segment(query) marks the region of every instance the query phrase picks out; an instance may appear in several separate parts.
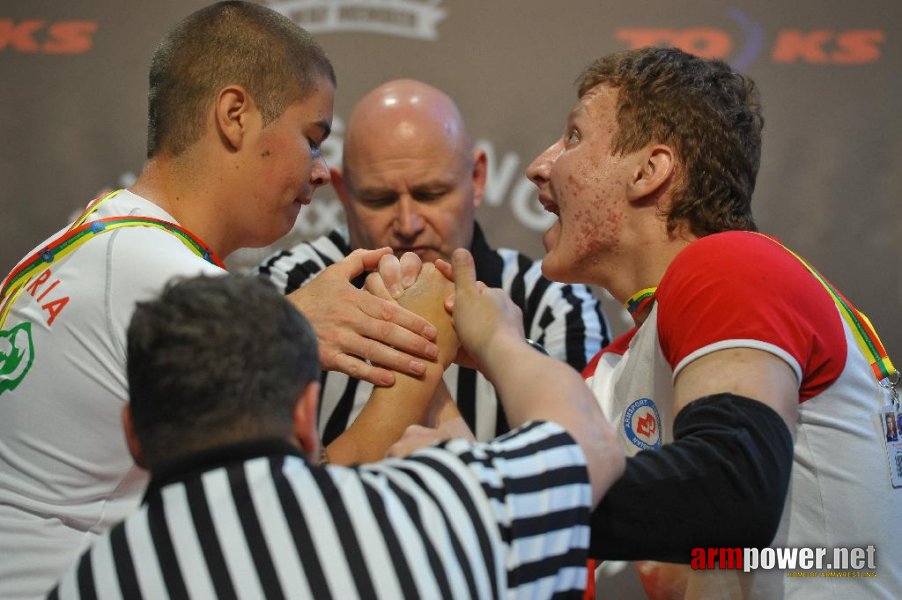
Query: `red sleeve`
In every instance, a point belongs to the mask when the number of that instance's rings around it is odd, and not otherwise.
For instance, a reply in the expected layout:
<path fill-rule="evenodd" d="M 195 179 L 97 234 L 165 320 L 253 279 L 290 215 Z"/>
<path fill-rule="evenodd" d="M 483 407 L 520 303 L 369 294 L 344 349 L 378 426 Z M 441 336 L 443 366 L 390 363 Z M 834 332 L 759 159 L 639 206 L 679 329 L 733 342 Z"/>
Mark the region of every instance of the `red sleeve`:
<path fill-rule="evenodd" d="M 661 281 L 656 293 L 658 308 L 657 323 L 662 352 L 673 369 L 682 368 L 682 362 L 696 352 L 729 347 L 751 347 L 770 351 L 787 361 L 801 376 L 800 399 L 804 400 L 823 390 L 839 377 L 845 365 L 846 343 L 841 318 L 832 299 L 824 288 L 794 256 L 776 242 L 762 235 L 748 232 L 728 232 L 704 237 L 692 243 L 674 259 Z"/>

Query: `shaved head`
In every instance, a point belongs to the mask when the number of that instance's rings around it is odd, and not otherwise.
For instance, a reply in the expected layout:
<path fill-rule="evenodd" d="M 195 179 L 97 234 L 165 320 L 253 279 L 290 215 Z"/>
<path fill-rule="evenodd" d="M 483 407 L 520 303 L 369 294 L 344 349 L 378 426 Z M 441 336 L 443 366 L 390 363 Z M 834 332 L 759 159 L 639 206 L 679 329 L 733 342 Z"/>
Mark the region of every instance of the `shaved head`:
<path fill-rule="evenodd" d="M 457 106 L 445 92 L 423 82 L 402 78 L 382 84 L 363 97 L 351 111 L 344 140 L 342 171 L 333 171 L 333 182 L 345 207 L 352 246 L 356 248 L 375 248 L 390 245 L 397 254 L 412 250 L 428 261 L 449 257 L 456 247 L 469 248 L 473 234 L 476 208 L 481 203 L 485 180 L 486 161 L 484 152 L 475 149 Z"/>
<path fill-rule="evenodd" d="M 367 157 L 371 146 L 385 146 L 402 149 L 428 141 L 446 144 L 448 148 L 466 160 L 472 152 L 472 142 L 456 105 L 448 95 L 433 86 L 415 80 L 399 79 L 382 84 L 363 97 L 354 108 L 349 118 L 344 144 L 343 165 L 345 169 L 352 168 L 356 160 Z"/>

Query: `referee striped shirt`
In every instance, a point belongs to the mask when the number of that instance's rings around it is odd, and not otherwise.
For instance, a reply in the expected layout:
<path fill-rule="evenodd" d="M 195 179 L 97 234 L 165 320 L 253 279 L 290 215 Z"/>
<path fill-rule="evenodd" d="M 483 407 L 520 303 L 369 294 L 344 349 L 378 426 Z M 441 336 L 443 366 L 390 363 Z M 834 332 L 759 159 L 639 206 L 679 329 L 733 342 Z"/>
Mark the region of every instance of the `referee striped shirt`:
<path fill-rule="evenodd" d="M 471 247 L 479 280 L 491 287 L 502 288 L 522 310 L 525 336 L 543 345 L 551 356 L 565 361 L 581 372 L 589 359 L 610 341 L 608 325 L 597 300 L 586 286 L 562 284 L 550 281 L 541 275 L 541 263 L 510 249 L 491 249 L 477 223 Z M 351 252 L 346 228 L 339 228 L 320 238 L 274 254 L 258 267 L 259 275 L 287 294 L 305 285 L 326 267 L 345 258 Z M 444 380 L 461 413 L 479 441 L 488 441 L 510 429 L 492 384 L 478 372 L 452 364 L 445 372 Z M 351 425 L 370 397 L 373 385 L 338 372 L 323 372 L 318 425 L 323 444 L 329 444 Z M 364 284 L 361 276 L 355 283 L 359 287 Z"/>
<path fill-rule="evenodd" d="M 416 452 L 410 457 L 355 467 L 311 466 L 285 441 L 255 442 L 209 451 L 155 473 L 141 510 L 100 538 L 67 573 L 49 597 L 54 599 L 129 598 L 336 598 L 579 598 L 585 585 L 591 494 L 583 452 L 558 424 L 535 421 L 488 444 L 454 440 Z"/>

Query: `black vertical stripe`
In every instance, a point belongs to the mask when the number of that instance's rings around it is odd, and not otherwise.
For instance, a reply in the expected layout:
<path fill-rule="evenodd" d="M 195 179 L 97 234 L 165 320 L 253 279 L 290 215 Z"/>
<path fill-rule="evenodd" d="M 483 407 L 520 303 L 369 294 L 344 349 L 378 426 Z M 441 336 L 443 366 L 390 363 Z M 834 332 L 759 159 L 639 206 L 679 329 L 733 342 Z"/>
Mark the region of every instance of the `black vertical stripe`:
<path fill-rule="evenodd" d="M 302 568 L 311 591 L 312 596 L 318 600 L 331 600 L 332 596 L 324 574 L 321 562 L 313 542 L 310 531 L 300 506 L 300 499 L 296 496 L 292 487 L 287 481 L 283 473 L 286 460 L 271 460 L 271 472 L 286 521 L 300 559 Z M 340 556 L 335 560 L 341 560 Z"/>
<path fill-rule="evenodd" d="M 143 598 L 141 593 L 134 566 L 132 554 L 127 539 L 124 525 L 119 525 L 112 530 L 110 536 L 111 551 L 114 561 L 120 589 L 124 598 Z"/>
<path fill-rule="evenodd" d="M 416 502 L 402 489 L 393 481 L 389 479 L 388 484 L 393 493 L 400 501 L 414 526 L 426 552 L 427 559 L 440 591 L 440 598 L 452 598 L 450 585 L 444 565 L 437 552 L 425 528 Z"/>
<path fill-rule="evenodd" d="M 456 390 L 456 399 L 458 410 L 465 421 L 472 431 L 476 431 L 477 412 L 476 399 L 476 371 L 463 367 L 459 367 Z"/>
<path fill-rule="evenodd" d="M 403 598 L 417 598 L 419 594 L 406 557 L 403 551 L 394 528 L 394 524 L 386 511 L 384 500 L 380 494 L 364 481 L 363 483 L 371 509 L 385 541 L 388 550 L 390 561 L 393 566 L 399 581 Z"/>
<path fill-rule="evenodd" d="M 585 332 L 582 319 L 582 308 L 583 300 L 575 295 L 571 286 L 565 285 L 561 290 L 562 296 L 573 308 L 566 315 L 566 362 L 581 372 L 586 365 Z"/>
<path fill-rule="evenodd" d="M 59 600 L 59 585 L 58 585 L 47 595 L 47 600 Z"/>
<path fill-rule="evenodd" d="M 474 532 L 478 540 L 480 552 L 483 558 L 484 564 L 491 586 L 494 598 L 498 598 L 497 579 L 497 572 L 495 568 L 493 548 L 491 541 L 483 526 L 483 522 L 470 491 L 460 480 L 458 475 L 445 464 L 429 456 L 420 455 L 411 459 L 428 465 L 441 475 L 444 480 L 455 490 L 455 496 L 463 506 L 467 513 Z M 464 570 L 469 574 L 469 569 Z M 475 592 L 470 594 L 475 597 Z M 430 492 L 429 488 L 423 488 Z"/>
<path fill-rule="evenodd" d="M 536 318 L 539 306 L 544 296 L 551 284 L 551 282 L 544 277 L 540 276 L 529 295 L 526 305 L 523 310 L 523 323 L 525 331 L 528 337 Z"/>
<path fill-rule="evenodd" d="M 163 508 L 162 497 L 157 493 L 148 498 L 147 507 L 148 527 L 168 595 L 172 599 L 188 599 L 188 593 L 172 543 Z"/>
<path fill-rule="evenodd" d="M 236 592 L 221 547 L 221 543 L 216 532 L 212 517 L 207 501 L 202 480 L 198 478 L 192 478 L 185 482 L 187 500 L 192 519 L 206 564 L 218 598 L 236 598 Z"/>
<path fill-rule="evenodd" d="M 509 294 L 514 303 L 521 308 L 526 307 L 526 294 L 524 278 L 524 271 L 528 269 L 531 262 L 528 258 L 522 255 L 518 255 L 518 270 L 511 283 Z"/>
<path fill-rule="evenodd" d="M 97 599 L 92 570 L 92 557 L 93 553 L 89 552 L 82 557 L 77 569 L 77 582 L 79 594 L 81 600 L 92 600 Z"/>
<path fill-rule="evenodd" d="M 510 426 L 505 414 L 503 401 L 496 389 L 495 423 L 495 437 L 502 435 L 510 430 Z M 487 398 L 483 401 L 487 402 Z"/>
<path fill-rule="evenodd" d="M 554 314 L 552 306 L 549 305 L 545 307 L 539 320 L 539 326 L 542 331 L 539 338 L 534 341 L 546 346 L 545 334 L 548 327 L 554 320 Z"/>
<path fill-rule="evenodd" d="M 330 444 L 349 427 L 350 417 L 359 380 L 349 377 L 347 385 L 332 413 L 328 418 L 322 437 L 322 442 L 326 447 Z M 324 386 L 321 390 L 325 390 Z"/>
<path fill-rule="evenodd" d="M 344 558 L 350 569 L 352 578 L 359 595 L 363 598 L 372 598 L 376 597 L 374 585 L 363 555 L 359 540 L 353 526 L 342 496 L 328 472 L 324 469 L 312 468 L 310 472 L 317 484 L 329 509 L 341 545 L 344 551 Z"/>
<path fill-rule="evenodd" d="M 456 561 L 465 577 L 470 598 L 475 598 L 477 594 L 477 588 L 467 555 L 459 538 L 446 512 L 442 507 L 444 503 L 435 493 L 429 485 L 424 482 L 416 470 L 406 466 L 397 468 L 400 471 L 406 473 L 433 502 L 439 509 L 439 514 L 443 521 L 444 528 L 452 547 Z M 431 459 L 426 459 L 422 457 L 417 457 L 412 459 L 430 466 L 437 471 L 442 472 L 437 462 Z M 444 468 L 443 476 L 453 487 L 453 480 L 457 476 Z M 476 526 L 472 529 L 477 530 L 477 538 L 479 529 L 478 525 L 479 521 L 472 521 Z M 455 488 L 459 495 L 462 491 L 466 496 L 466 489 Z M 475 515 L 468 511 L 472 520 Z"/>
<path fill-rule="evenodd" d="M 257 514 L 254 505 L 247 479 L 246 470 L 248 463 L 227 469 L 231 493 L 235 501 L 236 508 L 248 546 L 251 550 L 251 555 L 264 595 L 268 599 L 280 599 L 285 597 Z"/>

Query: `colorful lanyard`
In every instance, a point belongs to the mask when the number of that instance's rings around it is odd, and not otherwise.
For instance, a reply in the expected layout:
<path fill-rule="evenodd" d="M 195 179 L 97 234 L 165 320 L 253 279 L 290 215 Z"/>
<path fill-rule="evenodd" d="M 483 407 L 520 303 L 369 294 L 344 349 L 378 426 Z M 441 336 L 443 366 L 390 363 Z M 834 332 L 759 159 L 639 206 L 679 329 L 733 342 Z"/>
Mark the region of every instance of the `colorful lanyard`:
<path fill-rule="evenodd" d="M 100 234 L 120 228 L 135 226 L 151 227 L 163 230 L 175 236 L 187 246 L 194 254 L 219 267 L 225 269 L 224 263 L 200 239 L 185 229 L 172 222 L 149 217 L 128 217 L 124 216 L 110 217 L 87 222 L 87 218 L 97 210 L 101 204 L 119 194 L 123 190 L 116 190 L 91 202 L 85 210 L 59 239 L 47 246 L 37 250 L 23 261 L 7 276 L 0 287 L 0 326 L 1 328 L 12 306 L 30 280 L 71 253 L 80 246 Z"/>
<path fill-rule="evenodd" d="M 848 302 L 835 288 L 801 257 L 775 239 L 763 234 L 757 234 L 778 245 L 798 260 L 821 284 L 833 299 L 841 315 L 848 325 L 860 349 L 869 362 L 876 379 L 881 382 L 886 379 L 893 379 L 897 372 L 869 319 Z M 650 287 L 642 290 L 631 296 L 624 305 L 635 321 L 654 298 L 656 287 Z"/>
<path fill-rule="evenodd" d="M 757 234 L 775 243 L 795 257 L 821 284 L 832 297 L 842 316 L 848 325 L 860 349 L 869 362 L 873 372 L 878 381 L 893 379 L 897 372 L 868 317 L 859 311 L 846 299 L 823 277 L 809 264 L 796 253 L 782 245 L 779 241 L 764 234 Z"/>
<path fill-rule="evenodd" d="M 654 295 L 657 287 L 650 287 L 641 290 L 631 296 L 624 304 L 626 309 L 638 326 L 637 319 L 650 304 L 654 299 Z"/>

